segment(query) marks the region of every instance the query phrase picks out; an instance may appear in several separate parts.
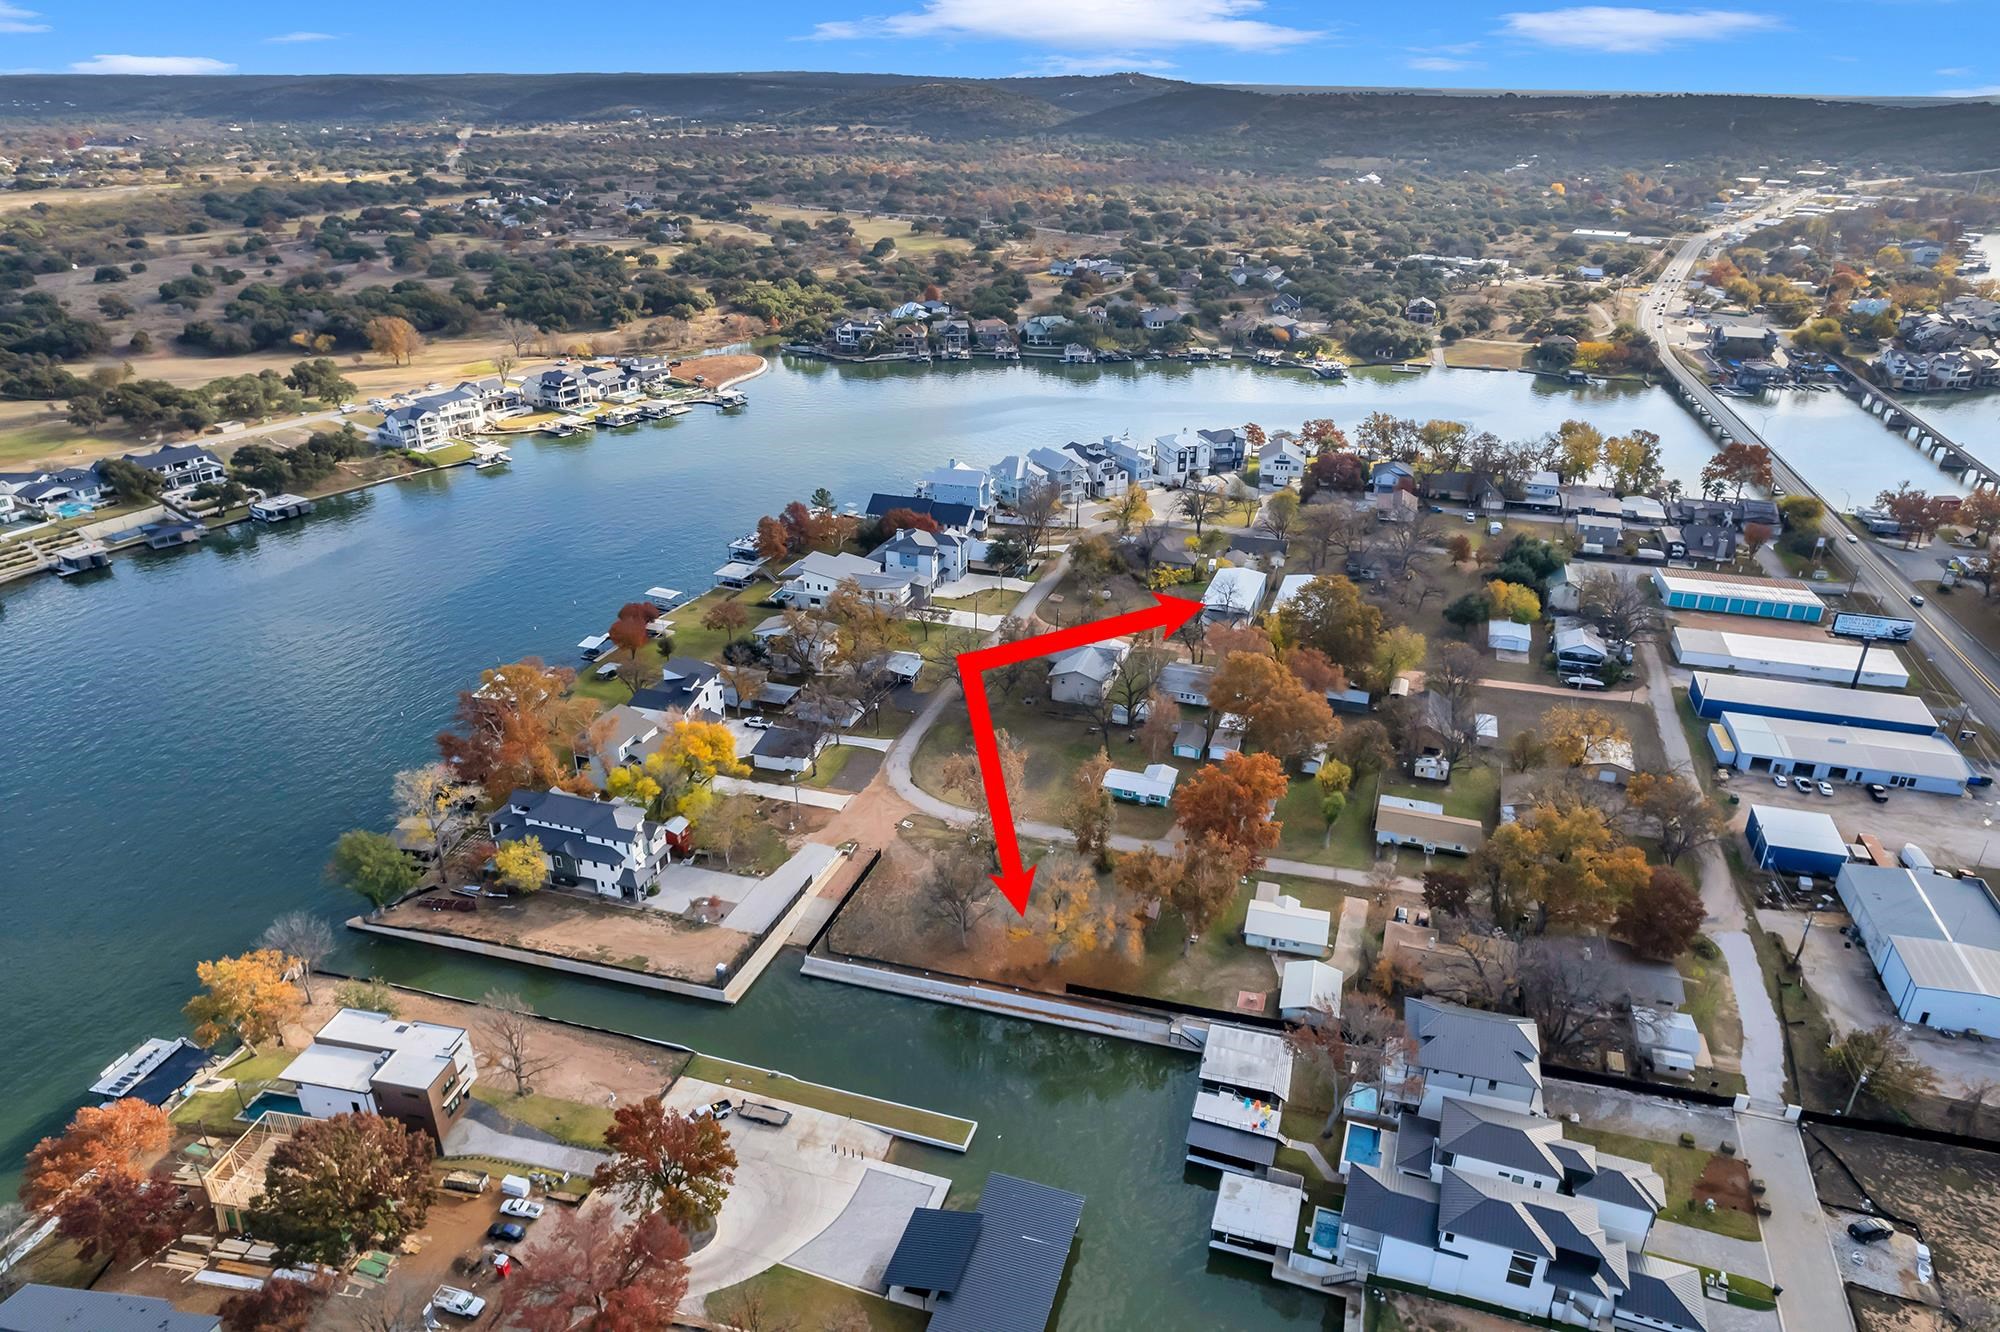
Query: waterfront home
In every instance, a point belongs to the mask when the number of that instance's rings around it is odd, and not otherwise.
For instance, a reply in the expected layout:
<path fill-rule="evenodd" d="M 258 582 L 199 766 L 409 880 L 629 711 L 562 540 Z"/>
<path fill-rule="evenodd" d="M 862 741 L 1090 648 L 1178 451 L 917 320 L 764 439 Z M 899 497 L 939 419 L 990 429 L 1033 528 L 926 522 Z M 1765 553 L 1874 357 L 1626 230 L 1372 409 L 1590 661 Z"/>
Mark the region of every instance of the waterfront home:
<path fill-rule="evenodd" d="M 1209 467 L 1216 471 L 1237 470 L 1247 462 L 1247 436 L 1241 429 L 1231 427 L 1218 429 L 1203 429 L 1195 431 L 1209 447 Z"/>
<path fill-rule="evenodd" d="M 559 885 L 584 887 L 604 897 L 633 902 L 641 900 L 657 880 L 671 853 L 664 824 L 646 818 L 642 808 L 621 800 L 597 801 L 563 792 L 516 789 L 488 819 L 489 832 L 496 846 L 535 837 L 550 862 L 549 878 Z"/>
<path fill-rule="evenodd" d="M 1480 820 L 1446 815 L 1441 803 L 1384 795 L 1378 798 L 1375 814 L 1376 843 L 1380 846 L 1405 846 L 1420 850 L 1427 856 L 1445 852 L 1466 856 L 1479 849 L 1485 841 L 1485 830 Z"/>
<path fill-rule="evenodd" d="M 991 510 L 996 502 L 993 479 L 989 471 L 954 459 L 922 476 L 917 483 L 917 493 L 934 501 L 960 505 L 976 510 Z"/>
<path fill-rule="evenodd" d="M 287 492 L 283 492 L 251 501 L 249 508 L 250 517 L 256 521 L 272 523 L 290 520 L 313 512 L 316 506 L 312 500 Z"/>
<path fill-rule="evenodd" d="M 602 400 L 625 390 L 625 380 L 622 372 L 614 368 L 560 364 L 523 377 L 518 395 L 525 404 L 543 410 L 570 411 Z"/>
<path fill-rule="evenodd" d="M 1333 931 L 1331 914 L 1324 910 L 1306 907 L 1295 897 L 1279 893 L 1278 884 L 1263 881 L 1257 885 L 1254 900 L 1248 904 L 1243 931 L 1245 944 L 1273 952 L 1293 953 L 1311 957 L 1323 957 L 1331 944 Z"/>
<path fill-rule="evenodd" d="M 772 615 L 751 630 L 751 638 L 765 646 L 772 669 L 784 675 L 805 675 L 825 672 L 838 654 L 838 632 L 832 624 L 811 618 L 796 625 L 784 615 Z"/>
<path fill-rule="evenodd" d="M 491 413 L 483 397 L 462 387 L 420 397 L 387 413 L 379 432 L 383 442 L 391 446 L 416 451 L 430 451 L 443 447 L 455 438 L 478 431 L 489 423 Z"/>
<path fill-rule="evenodd" d="M 970 561 L 984 553 L 984 543 L 948 530 L 931 533 L 918 528 L 906 528 L 872 552 L 871 556 L 888 575 L 907 574 L 915 585 L 927 593 L 942 584 L 952 583 L 965 576 Z"/>
<path fill-rule="evenodd" d="M 933 335 L 938 350 L 946 355 L 963 356 L 968 354 L 972 341 L 972 329 L 969 319 L 954 317 L 935 322 L 932 327 Z"/>
<path fill-rule="evenodd" d="M 633 356 L 618 359 L 617 364 L 622 376 L 622 388 L 626 391 L 641 393 L 653 393 L 670 386 L 671 370 L 665 358 L 656 356 Z"/>
<path fill-rule="evenodd" d="M 1129 645 L 1122 641 L 1084 645 L 1056 659 L 1051 668 L 1048 679 L 1049 695 L 1053 702 L 1084 707 L 1094 707 L 1102 703 L 1120 667 L 1129 653 Z"/>
<path fill-rule="evenodd" d="M 1295 316 L 1303 311 L 1303 302 L 1295 295 L 1281 291 L 1267 302 L 1267 308 L 1272 315 Z"/>
<path fill-rule="evenodd" d="M 914 579 L 906 573 L 886 571 L 870 559 L 848 553 L 831 553 L 815 551 L 805 555 L 784 572 L 784 583 L 773 599 L 796 609 L 821 609 L 839 586 L 852 585 L 861 595 L 885 605 L 900 606 L 911 603 Z"/>
<path fill-rule="evenodd" d="M 1301 958 L 1284 963 L 1281 973 L 1279 1016 L 1287 1022 L 1316 1022 L 1326 1017 L 1336 1017 L 1340 1014 L 1344 977 L 1339 969 L 1319 960 Z"/>
<path fill-rule="evenodd" d="M 402 1121 L 440 1143 L 464 1114 L 476 1074 L 477 1057 L 465 1028 L 401 1019 L 379 1012 L 343 1007 L 321 1027 L 308 1047 L 287 1065 L 279 1079 L 293 1084 L 302 1111 L 315 1119 L 347 1113 L 371 1113 Z"/>
<path fill-rule="evenodd" d="M 1066 1272 L 1085 1203 L 1083 1196 L 993 1171 L 987 1177 L 976 1209 L 969 1212 L 927 1207 L 913 1210 L 880 1279 L 891 1302 L 929 1310 L 928 1332 L 1047 1332 Z"/>
<path fill-rule="evenodd" d="M 1203 615 L 1205 623 L 1243 624 L 1249 621 L 1256 613 L 1264 596 L 1266 576 L 1263 572 L 1246 568 L 1230 567 L 1217 570 L 1203 596 Z"/>
<path fill-rule="evenodd" d="M 1777 348 L 1778 338 L 1776 330 L 1752 322 L 1720 320 L 1709 325 L 1709 352 L 1719 359 L 1738 359 L 1746 357 L 1766 357 Z"/>
<path fill-rule="evenodd" d="M 1027 456 L 1009 454 L 989 468 L 996 498 L 1003 504 L 1017 509 L 1030 496 L 1051 483 L 1048 473 Z"/>
<path fill-rule="evenodd" d="M 1023 346 L 1046 349 L 1060 346 L 1072 337 L 1072 324 L 1068 318 L 1062 315 L 1048 314 L 1030 316 L 1022 321 L 1020 327 L 1020 338 Z"/>
<path fill-rule="evenodd" d="M 1185 428 L 1174 434 L 1157 436 L 1153 442 L 1153 474 L 1157 480 L 1171 487 L 1182 486 L 1209 473 L 1213 469 L 1209 443 L 1200 433 Z"/>
<path fill-rule="evenodd" d="M 1258 482 L 1264 488 L 1283 488 L 1302 479 L 1306 466 L 1305 454 L 1291 443 L 1272 439 L 1260 449 L 1258 455 Z"/>
<path fill-rule="evenodd" d="M 1064 345 L 1062 358 L 1065 364 L 1087 364 L 1094 363 L 1096 359 L 1095 352 L 1089 347 L 1079 342 L 1069 342 Z"/>
<path fill-rule="evenodd" d="M 934 519 L 942 529 L 971 534 L 983 532 L 987 528 L 990 505 L 976 507 L 970 504 L 931 496 L 923 493 L 907 495 L 876 492 L 872 494 L 865 511 L 868 517 L 878 519 L 897 509 L 906 509 L 912 513 Z"/>
<path fill-rule="evenodd" d="M 587 768 L 595 785 L 603 788 L 611 769 L 640 761 L 660 746 L 664 738 L 663 714 L 635 708 L 629 704 L 617 704 L 592 719 L 578 748 L 578 766 Z"/>
<path fill-rule="evenodd" d="M 53 470 L 0 473 L 0 488 L 10 493 L 14 507 L 48 517 L 56 517 L 100 507 L 110 499 L 113 489 L 93 465 L 86 467 L 69 467 Z"/>
<path fill-rule="evenodd" d="M 1521 483 L 1522 494 L 1520 502 L 1525 507 L 1547 510 L 1559 509 L 1561 502 L 1561 484 L 1558 475 L 1553 471 L 1544 470 L 1530 473 Z"/>
<path fill-rule="evenodd" d="M 690 720 L 720 720 L 723 714 L 723 690 L 718 669 L 708 662 L 688 657 L 673 657 L 665 661 L 659 684 L 637 691 L 628 701 L 628 706 L 643 711 L 659 714 L 680 713 Z"/>
<path fill-rule="evenodd" d="M 86 1290 L 30 1283 L 23 1286 L 0 1304 L 0 1332 L 220 1332 L 221 1322 L 217 1314 L 180 1312 L 168 1299 L 119 1292 Z"/>
<path fill-rule="evenodd" d="M 1041 470 L 1048 483 L 1053 485 L 1058 499 L 1064 506 L 1079 503 L 1090 494 L 1091 469 L 1085 460 L 1067 451 L 1038 446 L 1027 454 L 1028 461 Z"/>
<path fill-rule="evenodd" d="M 995 318 L 973 320 L 972 336 L 974 348 L 987 354 L 1006 356 L 1015 354 L 1016 348 L 1012 332 L 1006 321 Z"/>
<path fill-rule="evenodd" d="M 1119 768 L 1108 769 L 1101 784 L 1114 798 L 1145 805 L 1169 806 L 1179 771 L 1169 764 L 1155 763 L 1138 772 Z"/>
<path fill-rule="evenodd" d="M 893 332 L 893 345 L 898 354 L 911 357 L 924 357 L 929 355 L 930 347 L 928 331 L 922 323 L 910 322 L 897 325 Z"/>
<path fill-rule="evenodd" d="M 1085 482 L 1090 496 L 1100 499 L 1115 499 L 1125 494 L 1131 481 L 1121 459 L 1114 453 L 1108 441 L 1090 443 L 1070 442 L 1061 451 L 1075 459 L 1085 468 Z"/>
<path fill-rule="evenodd" d="M 1185 1160 L 1228 1173 L 1258 1175 L 1269 1169 L 1282 1142 L 1282 1111 L 1291 1094 L 1296 1055 L 1282 1034 L 1217 1022 L 1209 1026 L 1198 1073 L 1198 1090 L 1192 1107 Z"/>
<path fill-rule="evenodd" d="M 832 737 L 821 730 L 810 731 L 785 727 L 773 727 L 761 732 L 747 757 L 752 767 L 758 770 L 792 774 L 803 773 L 814 764 L 818 756 L 832 741 Z"/>
<path fill-rule="evenodd" d="M 865 354 L 876 350 L 886 331 L 883 322 L 879 318 L 851 319 L 842 319 L 829 333 L 829 342 L 837 351 L 848 354 Z"/>
<path fill-rule="evenodd" d="M 1429 474 L 1423 478 L 1421 487 L 1424 497 L 1435 503 L 1461 505 L 1489 514 L 1497 514 L 1505 508 L 1504 495 L 1486 474 L 1469 471 L 1444 471 Z"/>
<path fill-rule="evenodd" d="M 1141 325 L 1148 331 L 1161 330 L 1179 322 L 1182 317 L 1179 311 L 1169 307 L 1147 307 L 1140 312 Z"/>
<path fill-rule="evenodd" d="M 1404 318 L 1414 323 L 1427 325 L 1436 322 L 1438 315 L 1438 307 L 1436 302 L 1427 297 L 1419 296 L 1406 303 L 1403 313 Z"/>
<path fill-rule="evenodd" d="M 1500 1108 L 1538 1115 L 1544 1114 L 1539 1035 L 1533 1019 L 1488 1012 L 1432 999 L 1412 997 L 1405 1000 L 1405 1024 L 1414 1045 L 1407 1057 L 1408 1073 L 1421 1076 L 1421 1086 L 1414 1085 L 1409 1102 L 1421 1116 L 1435 1118 L 1446 1095 Z"/>
<path fill-rule="evenodd" d="M 159 477 L 163 492 L 174 495 L 204 484 L 218 484 L 226 479 L 226 471 L 220 460 L 206 449 L 196 445 L 164 445 L 150 453 L 135 453 L 123 455 L 127 461 Z"/>

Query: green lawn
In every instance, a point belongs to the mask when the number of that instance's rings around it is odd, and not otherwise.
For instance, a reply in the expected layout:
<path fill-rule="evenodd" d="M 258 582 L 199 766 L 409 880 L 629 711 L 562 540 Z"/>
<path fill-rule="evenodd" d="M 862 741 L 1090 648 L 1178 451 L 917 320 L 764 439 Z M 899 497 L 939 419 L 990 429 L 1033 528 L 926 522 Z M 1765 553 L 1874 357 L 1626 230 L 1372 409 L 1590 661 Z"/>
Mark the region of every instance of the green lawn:
<path fill-rule="evenodd" d="M 456 441 L 438 449 L 415 455 L 420 462 L 435 467 L 448 467 L 465 461 L 471 458 L 474 452 L 473 445 L 464 441 Z"/>
<path fill-rule="evenodd" d="M 1776 1300 L 1771 1286 L 1759 1280 L 1735 1273 L 1727 1273 L 1730 1293 L 1727 1302 L 1732 1305 L 1753 1310 L 1770 1311 L 1776 1309 Z M 1719 1270 L 1698 1264 L 1683 1264 L 1697 1267 L 1704 1274 L 1704 1279 L 1718 1275 Z"/>
<path fill-rule="evenodd" d="M 238 1089 L 192 1095 L 169 1116 L 174 1124 L 186 1126 L 205 1125 L 212 1127 L 233 1122 L 244 1107 L 288 1066 L 297 1055 L 298 1051 L 277 1048 L 257 1053 L 230 1066 L 221 1076 L 237 1080 Z"/>
<path fill-rule="evenodd" d="M 740 1283 L 711 1293 L 704 1303 L 710 1317 L 726 1321 L 733 1318 L 747 1326 L 749 1320 L 742 1317 L 745 1302 L 753 1302 L 763 1312 L 762 1326 L 807 1329 L 864 1326 L 871 1332 L 922 1332 L 930 1317 L 925 1311 L 892 1302 L 780 1264 Z M 865 1322 L 859 1324 L 851 1322 L 857 1312 Z"/>
<path fill-rule="evenodd" d="M 1664 1181 L 1667 1199 L 1658 1216 L 1684 1225 L 1741 1240 L 1757 1241 L 1761 1234 L 1757 1217 L 1720 1206 L 1712 1214 L 1700 1206 L 1689 1208 L 1695 1182 L 1714 1154 L 1706 1150 L 1655 1141 L 1572 1124 L 1564 1130 L 1569 1137 L 1590 1143 L 1610 1153 L 1651 1164 Z"/>
<path fill-rule="evenodd" d="M 820 755 L 815 770 L 803 775 L 800 784 L 820 789 L 827 789 L 838 777 L 858 750 L 854 747 L 845 745 L 831 745 Z"/>
<path fill-rule="evenodd" d="M 594 1149 L 601 1149 L 614 1116 L 611 1109 L 534 1093 L 516 1097 L 509 1088 L 486 1082 L 474 1084 L 473 1095 L 510 1117 L 568 1143 Z"/>
<path fill-rule="evenodd" d="M 857 1119 L 891 1132 L 906 1132 L 948 1143 L 969 1144 L 976 1126 L 974 1121 L 894 1103 L 814 1083 L 797 1080 L 785 1074 L 698 1054 L 689 1061 L 683 1072 L 692 1078 L 723 1085 L 750 1095 L 766 1097 Z"/>
<path fill-rule="evenodd" d="M 1328 835 L 1320 810 L 1321 797 L 1315 782 L 1310 777 L 1293 780 L 1279 804 L 1276 816 L 1282 825 L 1277 855 L 1285 858 L 1364 870 L 1374 865 L 1376 850 L 1372 822 L 1377 778 L 1367 778 L 1350 791 L 1348 803 Z"/>
<path fill-rule="evenodd" d="M 1317 880 L 1298 879 L 1259 871 L 1252 874 L 1230 905 L 1183 956 L 1185 926 L 1170 907 L 1147 929 L 1141 968 L 1133 987 L 1144 995 L 1225 1010 L 1234 1009 L 1239 991 L 1261 993 L 1274 1002 L 1279 978 L 1270 953 L 1245 944 L 1242 930 L 1257 881 L 1277 882 L 1282 893 L 1298 898 L 1304 906 L 1330 911 L 1337 917 L 1344 896 L 1338 886 Z"/>
<path fill-rule="evenodd" d="M 62 414 L 51 414 L 47 419 L 0 431 L 0 467 L 9 467 L 34 461 L 57 461 L 78 450 L 88 450 L 95 454 L 140 447 L 137 440 L 121 441 L 110 436 L 86 432 L 70 425 Z"/>
<path fill-rule="evenodd" d="M 935 604 L 951 609 L 985 615 L 1005 615 L 1020 599 L 1021 593 L 995 587 L 983 589 L 971 596 L 958 598 L 937 598 Z"/>

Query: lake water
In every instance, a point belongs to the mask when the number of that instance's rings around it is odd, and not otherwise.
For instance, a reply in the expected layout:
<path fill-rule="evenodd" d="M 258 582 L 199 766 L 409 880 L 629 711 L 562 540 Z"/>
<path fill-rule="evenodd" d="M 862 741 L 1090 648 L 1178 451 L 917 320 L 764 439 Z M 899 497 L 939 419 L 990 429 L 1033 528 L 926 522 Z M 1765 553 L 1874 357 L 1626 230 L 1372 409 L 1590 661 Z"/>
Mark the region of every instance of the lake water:
<path fill-rule="evenodd" d="M 0 673 L 11 724 L 0 762 L 0 841 L 7 930 L 1 951 L 0 1188 L 12 1189 L 23 1150 L 64 1120 L 99 1067 L 144 1035 L 175 1033 L 197 961 L 247 946 L 275 914 L 302 906 L 344 917 L 356 903 L 322 885 L 320 865 L 342 829 L 386 823 L 390 773 L 428 760 L 457 693 L 484 667 L 535 652 L 560 662 L 621 603 L 660 583 L 696 591 L 755 517 L 824 484 L 843 502 L 862 502 L 953 456 L 977 462 L 1074 438 L 1328 417 L 1350 427 L 1369 411 L 1458 419 L 1516 440 L 1585 416 L 1608 434 L 1643 427 L 1661 434 L 1670 470 L 1691 483 L 1707 453 L 1704 435 L 1664 391 L 1625 386 L 1579 390 L 1524 375 L 1470 371 L 1359 375 L 1344 385 L 1244 367 L 835 366 L 784 362 L 747 386 L 751 407 L 569 442 L 518 442 L 511 469 L 429 476 L 326 502 L 303 524 L 234 530 L 190 551 L 120 558 L 112 574 L 67 584 L 50 579 L 0 588 Z M 1210 1183 L 1184 1180 L 1178 1146 L 1194 1073 L 1184 1058 L 802 979 L 782 960 L 733 1011 L 513 969 L 383 941 L 353 941 L 339 964 L 470 997 L 500 981 L 527 992 L 543 1010 L 977 1118 L 984 1127 L 969 1159 L 928 1152 L 921 1164 L 974 1186 L 994 1167 L 1078 1189 L 1089 1197 L 1080 1258 L 1059 1324 L 1068 1329 L 1318 1326 L 1325 1303 L 1255 1280 L 1249 1265 L 1206 1258 Z M 1840 460 L 1836 474 L 1871 495 L 1921 458 L 1871 422 L 1881 446 Z M 1792 459 L 1820 481 L 1818 453 Z M 1840 398 L 1789 394 L 1813 410 Z"/>

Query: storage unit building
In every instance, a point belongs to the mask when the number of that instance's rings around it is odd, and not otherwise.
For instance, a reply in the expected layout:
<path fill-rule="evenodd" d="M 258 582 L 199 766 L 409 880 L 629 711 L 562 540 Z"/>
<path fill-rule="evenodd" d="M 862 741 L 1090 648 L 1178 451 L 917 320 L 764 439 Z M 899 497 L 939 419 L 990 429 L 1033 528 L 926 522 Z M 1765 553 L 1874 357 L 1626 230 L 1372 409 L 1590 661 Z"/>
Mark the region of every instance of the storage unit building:
<path fill-rule="evenodd" d="M 1983 879 L 1949 877 L 1930 870 L 1850 864 L 1840 874 L 1835 884 L 1900 1019 L 1946 1031 L 2000 1032 L 2000 908 Z"/>
<path fill-rule="evenodd" d="M 1664 605 L 1670 609 L 1735 614 L 1762 618 L 1819 623 L 1826 607 L 1805 582 L 1669 569 L 1655 569 L 1651 577 Z"/>
<path fill-rule="evenodd" d="M 1689 699 L 1697 715 L 1713 721 L 1726 711 L 1922 735 L 1933 735 L 1938 729 L 1936 718 L 1921 699 L 1913 695 L 1841 688 L 1830 685 L 1778 681 L 1697 671 L 1691 676 Z"/>
<path fill-rule="evenodd" d="M 1727 712 L 1706 728 L 1710 745 L 1718 764 L 1744 771 L 1762 771 L 1838 782 L 1878 784 L 1952 795 L 1963 794 L 1972 773 L 1964 757 L 1943 738 Z"/>
<path fill-rule="evenodd" d="M 1677 662 L 1687 667 L 1715 671 L 1734 671 L 1777 678 L 1805 680 L 1845 685 L 1854 680 L 1857 668 L 1861 667 L 1860 685 L 1903 690 L 1909 684 L 1909 674 L 1894 650 L 1878 645 L 1869 648 L 1864 664 L 1859 643 L 1823 639 L 1779 637 L 1679 626 L 1672 631 L 1671 640 Z"/>
<path fill-rule="evenodd" d="M 1765 805 L 1752 805 L 1746 827 L 1746 837 L 1758 867 L 1783 873 L 1832 877 L 1838 874 L 1849 858 L 1848 848 L 1833 819 L 1824 813 Z"/>

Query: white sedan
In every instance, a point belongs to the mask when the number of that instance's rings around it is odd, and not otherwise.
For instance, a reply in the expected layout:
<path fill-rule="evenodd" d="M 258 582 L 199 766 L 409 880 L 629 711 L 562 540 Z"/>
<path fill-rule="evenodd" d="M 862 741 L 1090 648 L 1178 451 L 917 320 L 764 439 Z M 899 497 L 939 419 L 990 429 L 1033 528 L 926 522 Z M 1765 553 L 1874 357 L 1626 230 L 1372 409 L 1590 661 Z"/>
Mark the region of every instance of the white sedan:
<path fill-rule="evenodd" d="M 500 1203 L 499 1209 L 502 1215 L 527 1220 L 538 1219 L 546 1207 L 543 1202 L 520 1198 L 508 1198 Z"/>

